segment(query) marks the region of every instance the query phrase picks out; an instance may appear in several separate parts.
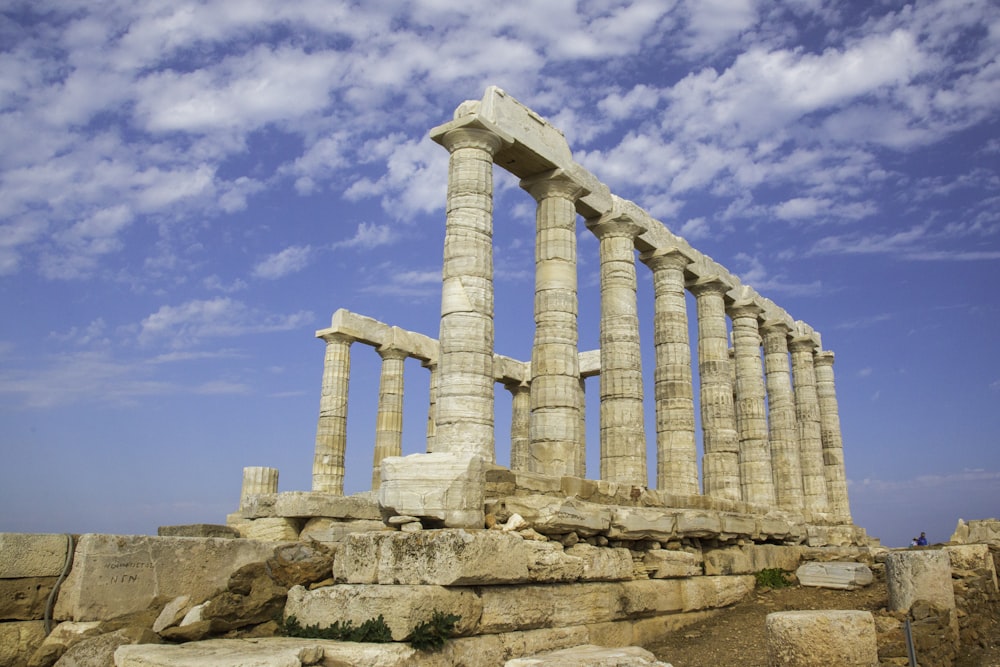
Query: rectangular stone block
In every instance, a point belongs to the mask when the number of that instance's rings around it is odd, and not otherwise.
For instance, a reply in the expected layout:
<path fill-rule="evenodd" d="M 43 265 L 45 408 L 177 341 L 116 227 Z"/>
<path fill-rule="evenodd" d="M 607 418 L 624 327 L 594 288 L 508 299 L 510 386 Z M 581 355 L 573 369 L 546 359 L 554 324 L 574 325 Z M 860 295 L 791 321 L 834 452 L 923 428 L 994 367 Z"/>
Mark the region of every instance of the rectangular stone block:
<path fill-rule="evenodd" d="M 618 594 L 623 593 L 624 583 L 587 583 L 583 584 L 491 586 L 481 589 L 483 609 L 478 633 L 496 633 L 550 627 L 579 626 L 613 620 L 617 617 L 619 605 Z"/>
<path fill-rule="evenodd" d="M 495 514 L 504 520 L 515 513 L 521 515 L 535 531 L 545 534 L 556 535 L 574 532 L 581 536 L 589 536 L 605 533 L 610 529 L 611 519 L 611 511 L 608 507 L 571 498 L 565 499 L 541 495 L 528 495 L 505 498 L 495 505 Z"/>
<path fill-rule="evenodd" d="M 728 575 L 751 574 L 766 569 L 778 569 L 791 572 L 798 567 L 804 551 L 803 547 L 776 545 L 747 545 L 743 546 L 704 550 L 704 567 L 706 575 Z"/>
<path fill-rule="evenodd" d="M 342 542 L 349 534 L 377 531 L 392 530 L 380 520 L 342 520 L 319 517 L 308 521 L 298 536 L 301 541 L 315 540 L 324 543 Z"/>
<path fill-rule="evenodd" d="M 814 563 L 805 563 L 796 570 L 796 575 L 801 585 L 806 586 L 848 590 L 854 590 L 871 584 L 873 580 L 873 572 L 864 564 L 852 562 L 836 562 Z"/>
<path fill-rule="evenodd" d="M 59 577 L 29 577 L 16 579 L 0 579 L 0 621 L 16 620 L 18 621 L 43 620 L 47 599 Z"/>
<path fill-rule="evenodd" d="M 719 513 L 711 510 L 679 510 L 677 514 L 677 532 L 679 536 L 705 538 L 718 536 L 722 529 L 722 523 Z"/>
<path fill-rule="evenodd" d="M 721 537 L 725 539 L 732 539 L 733 537 L 750 538 L 754 535 L 757 529 L 757 522 L 753 516 L 742 514 L 720 513 L 721 527 Z"/>
<path fill-rule="evenodd" d="M 0 579 L 9 578 L 59 576 L 64 569 L 69 543 L 65 534 L 0 533 Z"/>
<path fill-rule="evenodd" d="M 676 537 L 677 517 L 671 512 L 658 508 L 636 508 L 621 507 L 612 509 L 610 529 L 607 536 L 611 539 L 637 540 L 648 539 L 666 542 Z"/>
<path fill-rule="evenodd" d="M 75 553 L 73 569 L 61 587 L 54 615 L 56 619 L 80 621 L 103 620 L 149 607 L 155 597 L 173 598 L 186 593 L 193 600 L 204 600 L 225 586 L 231 573 L 246 564 L 265 560 L 273 554 L 275 544 L 241 539 L 131 536 L 88 534 L 81 537 Z"/>
<path fill-rule="evenodd" d="M 581 581 L 620 581 L 633 579 L 634 573 L 634 567 L 630 550 L 622 548 L 597 547 L 581 542 L 565 550 L 567 556 L 577 557 L 583 559 L 583 572 L 580 578 Z"/>
<path fill-rule="evenodd" d="M 462 528 L 483 528 L 485 523 L 484 506 L 484 485 L 485 465 L 480 457 L 457 453 L 432 453 L 386 458 L 381 461 L 381 483 L 378 492 L 378 503 L 383 514 L 415 516 L 447 527 Z"/>
<path fill-rule="evenodd" d="M 249 519 L 269 517 L 303 518 L 324 517 L 348 520 L 381 520 L 381 514 L 375 498 L 370 495 L 337 496 L 325 493 L 297 491 L 272 494 L 259 494 L 249 497 L 241 510 L 243 517 Z"/>
<path fill-rule="evenodd" d="M 694 554 L 688 552 L 660 549 L 645 552 L 643 564 L 647 571 L 650 578 L 656 579 L 671 578 L 681 578 L 702 575 L 702 567 Z"/>

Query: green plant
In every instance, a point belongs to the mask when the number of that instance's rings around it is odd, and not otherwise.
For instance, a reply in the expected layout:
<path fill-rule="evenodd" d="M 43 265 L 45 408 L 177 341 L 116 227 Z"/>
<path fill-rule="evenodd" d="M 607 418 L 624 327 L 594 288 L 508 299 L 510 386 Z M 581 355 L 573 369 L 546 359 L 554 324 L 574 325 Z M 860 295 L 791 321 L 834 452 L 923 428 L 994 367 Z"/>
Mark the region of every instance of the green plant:
<path fill-rule="evenodd" d="M 283 635 L 291 637 L 318 639 L 327 639 L 343 641 L 384 643 L 392 641 L 391 632 L 381 613 L 377 618 L 368 619 L 356 628 L 350 620 L 342 622 L 338 621 L 329 626 L 322 628 L 317 624 L 303 626 L 293 614 L 285 619 L 281 629 Z"/>
<path fill-rule="evenodd" d="M 777 568 L 766 568 L 755 573 L 756 586 L 759 588 L 775 588 L 773 589 L 788 587 L 792 585 L 788 580 L 784 571 Z"/>
<path fill-rule="evenodd" d="M 451 637 L 456 624 L 462 617 L 435 610 L 430 620 L 419 624 L 413 628 L 409 638 L 410 645 L 419 650 L 436 650 L 442 647 L 446 640 Z"/>

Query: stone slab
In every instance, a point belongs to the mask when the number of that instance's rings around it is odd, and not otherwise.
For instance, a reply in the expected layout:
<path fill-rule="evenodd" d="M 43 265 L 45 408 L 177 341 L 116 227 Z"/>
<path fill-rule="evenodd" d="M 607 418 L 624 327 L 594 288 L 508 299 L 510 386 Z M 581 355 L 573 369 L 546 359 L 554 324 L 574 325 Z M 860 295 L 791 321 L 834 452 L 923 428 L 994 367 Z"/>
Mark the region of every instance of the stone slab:
<path fill-rule="evenodd" d="M 766 621 L 769 665 L 793 667 L 813 667 L 819 665 L 834 665 L 846 667 L 877 667 L 879 663 L 874 619 L 871 612 L 861 611 L 824 610 L 775 612 L 768 615 Z"/>
<path fill-rule="evenodd" d="M 59 576 L 64 569 L 69 542 L 65 534 L 0 533 L 0 579 L 9 578 L 32 577 Z"/>
<path fill-rule="evenodd" d="M 250 496 L 241 508 L 241 514 L 248 519 L 267 517 L 309 518 L 318 517 L 337 518 L 347 520 L 381 520 L 381 515 L 375 498 L 368 494 L 358 494 L 350 496 L 339 496 L 326 493 L 296 491 L 271 494 L 261 494 Z"/>
<path fill-rule="evenodd" d="M 225 586 L 232 572 L 249 563 L 267 560 L 274 552 L 275 544 L 242 539 L 130 536 L 88 534 L 81 537 L 74 558 L 74 567 L 61 587 L 54 615 L 56 619 L 77 621 L 102 620 L 148 608 L 155 597 L 171 598 L 187 594 L 194 600 L 206 600 L 217 590 Z"/>
<path fill-rule="evenodd" d="M 157 528 L 157 536 L 174 537 L 205 537 L 228 538 L 236 538 L 240 537 L 239 531 L 229 526 L 214 524 L 194 524 L 161 526 Z"/>
<path fill-rule="evenodd" d="M 669 663 L 659 662 L 652 653 L 640 647 L 633 646 L 614 648 L 592 645 L 579 646 L 510 660 L 503 667 L 670 667 Z"/>
<path fill-rule="evenodd" d="M 871 569 L 862 563 L 846 562 L 829 562 L 821 563 L 814 562 L 802 564 L 795 572 L 800 585 L 814 587 L 848 590 L 854 590 L 870 585 L 874 578 Z"/>
<path fill-rule="evenodd" d="M 662 549 L 646 551 L 643 560 L 643 564 L 647 571 L 649 577 L 654 579 L 673 578 L 681 578 L 702 575 L 702 568 L 698 559 L 693 553 Z"/>
<path fill-rule="evenodd" d="M 793 571 L 798 567 L 805 548 L 794 546 L 768 545 L 745 545 L 704 550 L 704 570 L 706 575 L 751 574 L 766 569 L 778 569 L 786 571 Z"/>
<path fill-rule="evenodd" d="M 572 532 L 584 537 L 607 533 L 611 524 L 611 509 L 605 506 L 571 498 L 567 499 L 535 494 L 505 498 L 492 509 L 499 520 L 506 521 L 512 514 L 518 514 L 524 518 L 530 526 L 540 533 L 550 535 L 560 535 Z"/>
<path fill-rule="evenodd" d="M 666 542 L 677 537 L 677 520 L 675 515 L 659 508 L 641 508 L 617 507 L 612 509 L 610 529 L 606 535 L 611 539 L 635 540 L 646 539 Z"/>
<path fill-rule="evenodd" d="M 389 530 L 381 520 L 360 519 L 356 520 L 343 520 L 319 517 L 308 520 L 299 535 L 299 539 L 304 541 L 313 540 L 324 543 L 342 542 L 348 534 L 355 533 Z"/>
<path fill-rule="evenodd" d="M 177 645 L 132 645 L 119 647 L 115 653 L 115 667 L 231 667 L 236 664 L 251 667 L 300 667 L 304 665 L 365 665 L 373 667 L 401 667 L 414 664 L 418 652 L 405 644 L 375 644 L 287 638 L 264 638 L 260 639 L 228 639 L 193 642 Z"/>

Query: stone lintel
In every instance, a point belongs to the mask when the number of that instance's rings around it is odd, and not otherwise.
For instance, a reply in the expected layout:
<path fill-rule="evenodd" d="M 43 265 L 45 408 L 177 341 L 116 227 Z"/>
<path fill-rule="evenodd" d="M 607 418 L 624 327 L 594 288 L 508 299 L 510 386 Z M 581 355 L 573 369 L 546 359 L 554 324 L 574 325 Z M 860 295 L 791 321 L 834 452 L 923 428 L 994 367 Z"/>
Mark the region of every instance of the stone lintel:
<path fill-rule="evenodd" d="M 595 350 L 591 350 L 579 353 L 579 365 L 581 377 L 590 377 L 600 375 L 600 349 Z"/>
<path fill-rule="evenodd" d="M 328 517 L 328 518 L 381 520 L 381 513 L 373 496 L 361 494 L 349 496 L 340 496 L 319 492 L 283 492 L 271 494 L 260 494 L 249 496 L 247 505 L 241 508 L 243 517 L 247 519 L 266 518 L 270 517 L 297 518 Z"/>

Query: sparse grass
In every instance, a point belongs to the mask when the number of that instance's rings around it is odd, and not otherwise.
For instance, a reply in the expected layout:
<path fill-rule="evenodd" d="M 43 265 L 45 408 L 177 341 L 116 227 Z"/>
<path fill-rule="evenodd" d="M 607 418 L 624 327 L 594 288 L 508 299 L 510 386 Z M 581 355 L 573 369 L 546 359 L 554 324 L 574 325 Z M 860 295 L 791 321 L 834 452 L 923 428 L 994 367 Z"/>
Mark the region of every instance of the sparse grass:
<path fill-rule="evenodd" d="M 356 628 L 350 620 L 342 622 L 338 621 L 329 626 L 322 628 L 317 624 L 303 626 L 294 615 L 287 617 L 282 625 L 282 634 L 291 637 L 319 639 L 328 639 L 342 641 L 383 643 L 392 641 L 391 632 L 381 613 L 377 618 L 369 619 Z"/>
<path fill-rule="evenodd" d="M 786 573 L 782 570 L 777 568 L 766 568 L 755 573 L 756 588 L 767 588 L 776 589 L 788 587 L 792 585 L 786 577 Z"/>
<path fill-rule="evenodd" d="M 462 617 L 435 610 L 430 621 L 425 622 L 416 626 L 411 633 L 409 640 L 410 645 L 419 650 L 436 650 L 441 648 L 447 639 L 451 637 L 456 624 Z"/>

